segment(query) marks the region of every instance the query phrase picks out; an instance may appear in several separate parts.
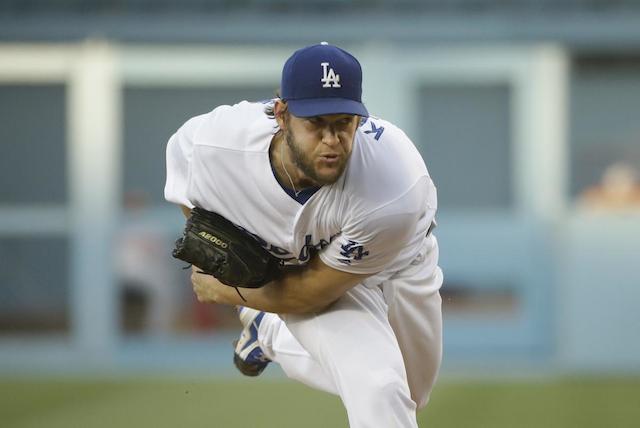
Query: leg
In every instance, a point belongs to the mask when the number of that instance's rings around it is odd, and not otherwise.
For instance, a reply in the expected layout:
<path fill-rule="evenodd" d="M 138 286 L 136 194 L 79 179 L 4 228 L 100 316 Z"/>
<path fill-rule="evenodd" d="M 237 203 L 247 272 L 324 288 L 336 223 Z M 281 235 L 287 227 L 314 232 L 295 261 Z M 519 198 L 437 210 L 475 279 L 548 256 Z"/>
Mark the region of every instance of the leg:
<path fill-rule="evenodd" d="M 420 409 L 427 404 L 430 393 L 435 383 L 442 356 L 442 334 L 441 299 L 438 290 L 442 282 L 442 272 L 437 268 L 433 275 L 416 275 L 412 271 L 413 277 L 398 276 L 385 283 L 384 290 L 385 297 L 389 304 L 389 320 L 402 352 L 412 399 Z M 320 390 L 339 395 L 335 382 L 319 363 L 307 352 L 289 330 L 281 318 L 274 314 L 265 314 L 259 330 L 259 342 L 267 357 L 281 365 L 287 376 Z M 413 269 L 422 272 L 424 267 Z M 434 270 L 428 267 L 428 272 Z"/>
<path fill-rule="evenodd" d="M 442 325 L 441 298 L 438 290 L 443 282 L 442 271 L 437 266 L 437 245 L 435 241 L 425 256 L 419 258 L 420 262 L 397 274 L 383 284 L 385 299 L 389 306 L 389 320 L 399 344 L 403 356 L 412 397 L 419 409 L 426 406 L 431 391 L 435 383 L 442 356 Z"/>
<path fill-rule="evenodd" d="M 367 288 L 358 284 L 326 311 L 319 314 L 302 316 L 287 316 L 285 320 L 287 329 L 306 352 L 302 361 L 307 361 L 307 353 L 315 363 L 315 369 L 305 374 L 330 379 L 329 385 L 333 384 L 345 405 L 351 428 L 376 427 L 416 427 L 416 404 L 411 398 L 402 355 L 387 316 L 387 306 L 379 287 Z M 299 363 L 295 358 L 280 361 L 285 372 L 292 369 L 284 364 L 295 366 Z M 277 349 L 273 349 L 276 362 L 280 358 Z M 313 383 L 314 379 L 302 378 L 304 383 Z"/>
<path fill-rule="evenodd" d="M 335 383 L 313 357 L 308 353 L 291 333 L 284 322 L 277 314 L 265 313 L 258 330 L 258 342 L 267 358 L 279 364 L 288 377 L 301 382 L 313 388 L 337 395 L 338 393 Z"/>

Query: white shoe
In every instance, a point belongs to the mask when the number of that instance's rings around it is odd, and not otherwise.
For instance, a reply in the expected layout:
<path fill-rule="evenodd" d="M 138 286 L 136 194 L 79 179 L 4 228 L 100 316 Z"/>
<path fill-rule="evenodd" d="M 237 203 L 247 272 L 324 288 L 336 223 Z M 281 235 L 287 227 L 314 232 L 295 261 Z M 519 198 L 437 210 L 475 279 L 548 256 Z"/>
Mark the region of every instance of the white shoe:
<path fill-rule="evenodd" d="M 247 376 L 258 376 L 266 367 L 271 361 L 264 354 L 258 343 L 258 328 L 264 316 L 264 312 L 253 309 L 248 307 L 238 306 L 237 309 L 243 328 L 239 339 L 234 342 L 234 364 L 241 373 Z"/>

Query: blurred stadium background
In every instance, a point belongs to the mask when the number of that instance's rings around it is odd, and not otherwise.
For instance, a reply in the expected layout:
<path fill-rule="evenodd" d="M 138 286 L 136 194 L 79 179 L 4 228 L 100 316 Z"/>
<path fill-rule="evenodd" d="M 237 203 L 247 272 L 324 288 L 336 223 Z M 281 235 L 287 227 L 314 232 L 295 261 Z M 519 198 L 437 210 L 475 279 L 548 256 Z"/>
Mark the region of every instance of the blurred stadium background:
<path fill-rule="evenodd" d="M 192 426 L 239 427 L 347 426 L 339 400 L 289 382 L 274 367 L 263 381 L 247 382 L 232 370 L 230 343 L 240 328 L 231 309 L 197 304 L 191 294 L 188 277 L 168 253 L 184 222 L 178 210 L 163 201 L 165 141 L 186 119 L 221 104 L 270 98 L 277 87 L 281 64 L 295 48 L 325 40 L 349 49 L 364 63 L 364 100 L 372 113 L 394 121 L 406 130 L 423 154 L 439 191 L 438 235 L 444 272 L 445 360 L 440 383 L 427 410 L 419 416 L 423 427 L 636 427 L 640 417 L 640 7 L 638 0 L 236 0 L 0 0 L 0 427 Z"/>

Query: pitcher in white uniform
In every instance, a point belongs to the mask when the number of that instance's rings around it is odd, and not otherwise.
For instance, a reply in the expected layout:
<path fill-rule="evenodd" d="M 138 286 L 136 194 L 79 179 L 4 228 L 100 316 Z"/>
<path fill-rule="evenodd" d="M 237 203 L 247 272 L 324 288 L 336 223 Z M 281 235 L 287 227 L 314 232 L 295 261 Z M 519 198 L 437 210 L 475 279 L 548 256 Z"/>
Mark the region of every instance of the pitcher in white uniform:
<path fill-rule="evenodd" d="M 441 297 L 442 272 L 438 266 L 438 247 L 433 231 L 437 192 L 419 153 L 405 133 L 388 121 L 370 116 L 361 100 L 362 69 L 357 59 L 344 50 L 324 42 L 295 51 L 283 67 L 280 98 L 261 103 L 241 102 L 232 106 L 222 106 L 186 122 L 168 141 L 165 199 L 181 206 L 186 215 L 195 205 L 220 214 L 256 237 L 267 250 L 287 263 L 301 266 L 259 289 L 243 289 L 242 296 L 210 276 L 192 273 L 193 288 L 200 301 L 237 306 L 244 329 L 233 353 L 236 366 L 246 375 L 257 375 L 271 362 L 278 363 L 289 377 L 341 397 L 351 427 L 417 427 L 416 411 L 426 405 L 440 366 L 442 350 Z"/>

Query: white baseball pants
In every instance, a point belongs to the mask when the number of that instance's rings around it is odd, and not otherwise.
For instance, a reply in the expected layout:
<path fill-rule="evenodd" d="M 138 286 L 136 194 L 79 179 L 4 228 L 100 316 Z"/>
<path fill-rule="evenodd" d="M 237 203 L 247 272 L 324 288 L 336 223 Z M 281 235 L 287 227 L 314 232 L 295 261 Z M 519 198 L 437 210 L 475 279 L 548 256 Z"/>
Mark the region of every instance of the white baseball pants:
<path fill-rule="evenodd" d="M 351 428 L 404 428 L 417 427 L 416 410 L 425 406 L 436 379 L 442 355 L 442 330 L 441 299 L 438 291 L 442 282 L 442 271 L 428 260 L 435 260 L 427 256 L 426 261 L 411 266 L 377 286 L 356 285 L 325 312 L 300 316 L 288 315 L 282 319 L 274 314 L 265 314 L 259 329 L 258 340 L 266 356 L 279 364 L 287 375 L 308 385 L 340 396 L 346 409 Z"/>

